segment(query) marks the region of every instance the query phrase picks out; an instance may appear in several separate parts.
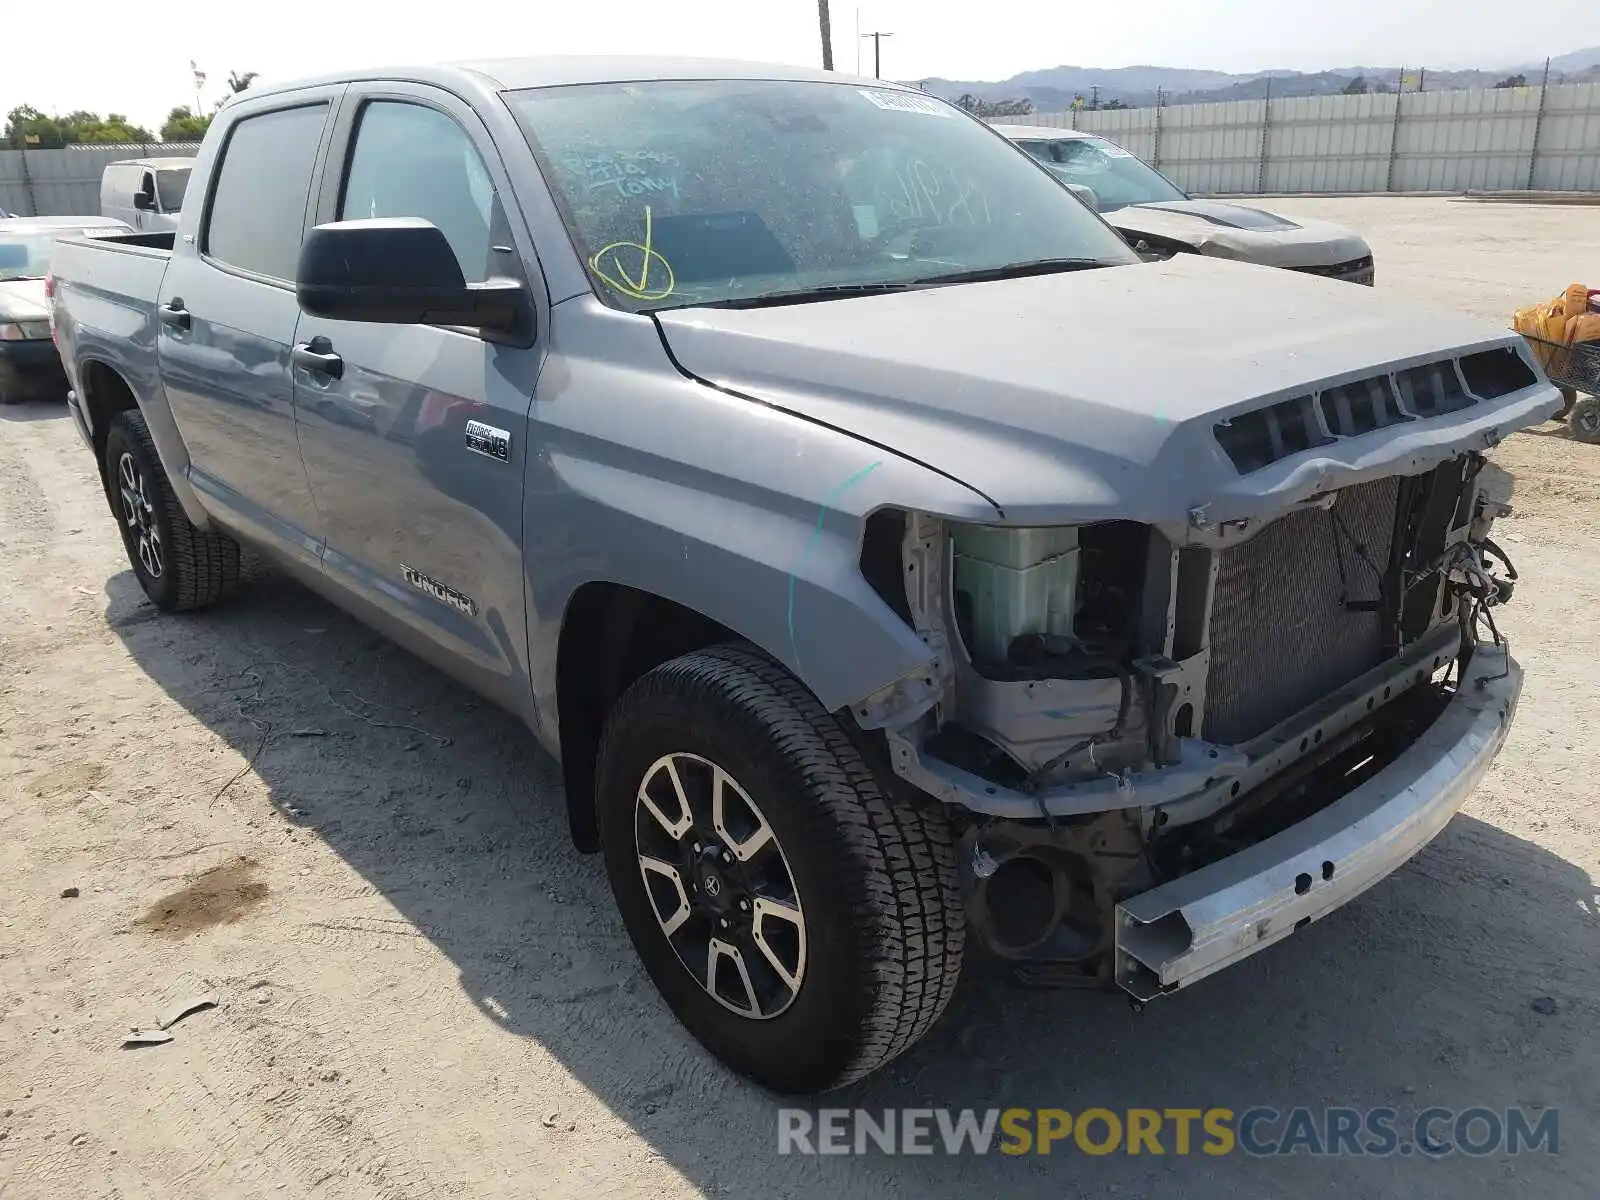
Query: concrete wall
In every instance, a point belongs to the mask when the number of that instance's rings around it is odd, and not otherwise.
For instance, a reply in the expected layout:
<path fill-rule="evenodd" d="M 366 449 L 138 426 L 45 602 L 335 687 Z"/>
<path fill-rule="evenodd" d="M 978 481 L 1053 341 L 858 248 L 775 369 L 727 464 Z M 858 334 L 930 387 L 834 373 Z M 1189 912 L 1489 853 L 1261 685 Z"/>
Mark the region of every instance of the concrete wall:
<path fill-rule="evenodd" d="M 98 215 L 100 211 L 100 181 L 105 165 L 125 159 L 161 156 L 192 157 L 199 149 L 198 143 L 165 143 L 146 146 L 134 145 L 101 146 L 29 151 L 0 150 L 0 209 L 23 216 L 44 215 Z"/>
<path fill-rule="evenodd" d="M 1186 190 L 1199 193 L 1444 192 L 1522 190 L 1533 190 L 1600 191 L 1600 84 L 1579 84 L 1548 87 L 1277 99 L 1144 109 L 1084 111 L 1005 118 L 1005 122 L 1077 128 L 1105 135 L 1156 166 Z"/>

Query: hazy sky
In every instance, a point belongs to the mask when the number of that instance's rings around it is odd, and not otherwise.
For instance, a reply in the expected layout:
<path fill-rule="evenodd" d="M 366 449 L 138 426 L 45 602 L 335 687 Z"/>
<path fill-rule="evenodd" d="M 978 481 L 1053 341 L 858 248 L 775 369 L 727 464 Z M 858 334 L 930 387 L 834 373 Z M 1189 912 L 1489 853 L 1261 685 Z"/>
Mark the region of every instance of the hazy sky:
<path fill-rule="evenodd" d="M 173 105 L 194 102 L 190 59 L 207 71 L 206 106 L 221 96 L 228 71 L 258 70 L 263 80 L 280 80 L 352 66 L 555 53 L 697 54 L 808 64 L 820 62 L 816 0 L 468 0 L 453 4 L 343 0 L 218 0 L 149 6 L 114 0 L 71 0 L 61 5 L 22 4 L 6 21 L 8 42 L 21 34 L 21 51 L 0 59 L 0 114 L 26 102 L 48 111 L 116 110 L 155 128 Z M 1499 0 L 1148 0 L 1139 3 L 1006 0 L 992 4 L 943 0 L 862 0 L 860 26 L 894 31 L 883 44 L 885 77 L 910 80 L 931 76 L 998 80 L 1024 70 L 1067 64 L 1110 67 L 1144 63 L 1240 71 L 1361 65 L 1503 66 L 1600 44 L 1600 5 L 1588 0 L 1554 0 L 1517 4 Z M 857 5 L 847 0 L 832 0 L 836 67 L 855 70 Z M 871 73 L 870 42 L 861 56 L 863 72 Z"/>

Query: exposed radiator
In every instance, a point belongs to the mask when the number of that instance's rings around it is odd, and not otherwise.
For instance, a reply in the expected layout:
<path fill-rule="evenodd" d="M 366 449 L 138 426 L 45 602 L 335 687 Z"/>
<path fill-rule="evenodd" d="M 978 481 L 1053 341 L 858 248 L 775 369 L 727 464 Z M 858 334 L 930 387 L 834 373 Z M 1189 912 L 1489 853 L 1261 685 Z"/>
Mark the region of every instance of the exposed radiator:
<path fill-rule="evenodd" d="M 1400 480 L 1392 477 L 1342 490 L 1332 511 L 1306 510 L 1278 519 L 1250 541 L 1222 552 L 1218 566 L 1210 634 L 1210 662 L 1203 732 L 1205 739 L 1228 745 L 1247 741 L 1380 663 L 1383 655 L 1381 616 L 1377 611 L 1351 611 L 1345 604 L 1377 601 L 1394 534 Z"/>

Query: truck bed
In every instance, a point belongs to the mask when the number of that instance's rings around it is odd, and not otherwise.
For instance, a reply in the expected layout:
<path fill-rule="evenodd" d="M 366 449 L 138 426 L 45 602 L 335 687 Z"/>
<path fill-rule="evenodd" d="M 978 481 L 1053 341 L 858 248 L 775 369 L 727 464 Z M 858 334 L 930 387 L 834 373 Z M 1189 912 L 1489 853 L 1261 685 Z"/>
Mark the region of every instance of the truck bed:
<path fill-rule="evenodd" d="M 158 323 L 155 309 L 176 236 L 171 231 L 92 238 L 80 237 L 60 239 L 51 269 L 54 282 L 53 319 L 57 343 L 74 392 L 82 393 L 81 367 L 85 362 L 100 361 L 137 388 L 154 383 Z"/>

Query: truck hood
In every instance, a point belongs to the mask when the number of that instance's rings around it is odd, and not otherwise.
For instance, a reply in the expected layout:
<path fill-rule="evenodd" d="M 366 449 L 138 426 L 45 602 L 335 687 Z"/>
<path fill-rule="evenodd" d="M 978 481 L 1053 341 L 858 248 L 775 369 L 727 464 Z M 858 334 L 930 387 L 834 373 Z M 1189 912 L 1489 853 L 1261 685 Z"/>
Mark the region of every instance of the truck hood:
<path fill-rule="evenodd" d="M 1120 518 L 1152 522 L 1182 521 L 1198 507 L 1219 521 L 1282 510 L 1318 491 L 1386 474 L 1419 471 L 1470 446 L 1480 448 L 1555 411 L 1560 396 L 1543 381 L 1450 413 L 1343 438 L 1242 474 L 1217 441 L 1217 422 L 1337 383 L 1361 381 L 1472 351 L 1502 347 L 1532 363 L 1522 339 L 1478 320 L 1320 278 L 1184 254 L 1164 262 L 748 310 L 688 308 L 657 314 L 664 341 L 681 370 L 709 384 L 840 429 L 962 481 L 994 503 L 1008 520 L 1073 521 Z"/>
<path fill-rule="evenodd" d="M 1251 206 L 1211 200 L 1184 200 L 1132 205 L 1102 214 L 1105 220 L 1133 240 L 1138 236 L 1156 237 L 1184 244 L 1200 253 L 1284 268 L 1333 266 L 1371 255 L 1366 242 L 1354 232 L 1332 222 L 1286 218 Z"/>
<path fill-rule="evenodd" d="M 49 319 L 44 280 L 23 279 L 0 281 L 0 321 L 32 321 Z"/>

